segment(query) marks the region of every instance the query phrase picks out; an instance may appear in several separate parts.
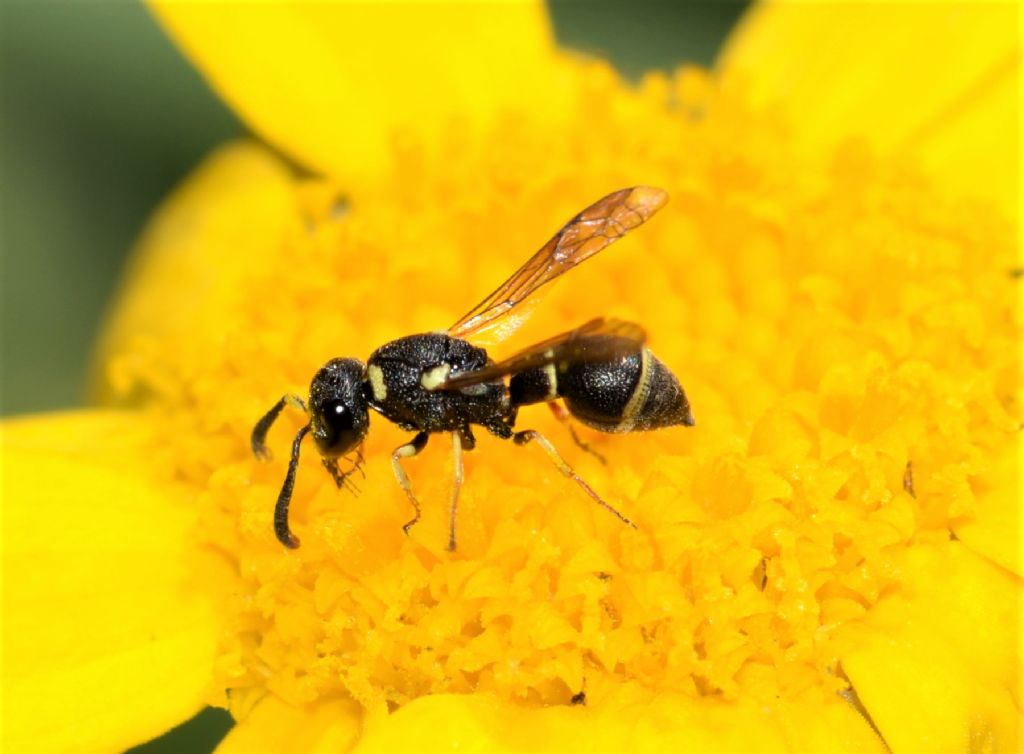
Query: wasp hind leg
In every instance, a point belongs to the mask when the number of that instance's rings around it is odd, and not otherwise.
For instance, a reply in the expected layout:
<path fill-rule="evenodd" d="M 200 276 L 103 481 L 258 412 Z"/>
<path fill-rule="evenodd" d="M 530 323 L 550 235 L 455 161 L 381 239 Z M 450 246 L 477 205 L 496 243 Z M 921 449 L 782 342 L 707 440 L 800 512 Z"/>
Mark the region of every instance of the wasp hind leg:
<path fill-rule="evenodd" d="M 632 521 L 600 497 L 572 468 L 561 456 L 550 441 L 538 432 L 534 430 L 526 430 L 514 433 L 513 440 L 518 445 L 525 445 L 534 440 L 538 443 L 562 474 L 576 482 L 593 500 L 608 510 L 623 522 L 635 529 L 639 528 Z"/>
<path fill-rule="evenodd" d="M 603 464 L 607 466 L 607 460 L 605 456 L 596 450 L 588 443 L 579 437 L 572 422 L 571 415 L 567 409 L 560 403 L 556 401 L 550 401 L 547 405 L 558 420 L 562 422 L 567 426 L 571 436 L 576 445 L 586 452 L 590 454 Z"/>
<path fill-rule="evenodd" d="M 410 479 L 401 465 L 401 459 L 414 457 L 420 453 L 427 444 L 429 437 L 427 432 L 419 432 L 410 442 L 396 448 L 392 454 L 392 468 L 397 480 L 405 492 L 407 497 L 415 512 L 414 517 L 403 525 L 403 530 L 407 536 L 410 530 L 420 519 L 420 505 L 412 492 Z"/>

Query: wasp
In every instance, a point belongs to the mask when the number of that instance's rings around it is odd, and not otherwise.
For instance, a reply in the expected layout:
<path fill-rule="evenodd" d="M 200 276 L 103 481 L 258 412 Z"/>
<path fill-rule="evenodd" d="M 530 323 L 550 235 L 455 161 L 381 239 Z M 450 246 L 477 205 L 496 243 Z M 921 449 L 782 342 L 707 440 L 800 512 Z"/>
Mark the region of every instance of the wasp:
<path fill-rule="evenodd" d="M 257 458 L 268 459 L 266 433 L 287 404 L 307 413 L 309 419 L 293 439 L 289 464 L 275 507 L 274 528 L 278 540 L 288 548 L 299 547 L 299 539 L 290 531 L 288 515 L 303 439 L 311 432 L 323 464 L 339 488 L 352 483 L 351 475 L 362 467 L 361 445 L 368 431 L 371 409 L 416 436 L 392 451 L 392 469 L 415 514 L 403 527 L 407 535 L 420 518 L 421 508 L 402 462 L 422 452 L 432 434 L 450 433 L 454 458 L 454 478 L 449 503 L 449 551 L 455 551 L 457 502 L 463 478 L 462 452 L 475 448 L 474 425 L 521 445 L 536 442 L 564 475 L 578 484 L 593 500 L 633 528 L 635 524 L 596 493 L 563 458 L 548 439 L 533 429 L 514 429 L 520 407 L 547 402 L 561 420 L 571 418 L 602 432 L 621 433 L 695 424 L 688 401 L 675 375 L 645 347 L 646 332 L 639 325 L 611 318 L 598 318 L 496 362 L 470 340 L 489 336 L 498 343 L 522 325 L 542 288 L 644 223 L 667 202 L 667 192 L 642 185 L 613 192 L 578 213 L 504 283 L 445 331 L 406 336 L 386 343 L 373 352 L 365 364 L 354 358 L 334 358 L 313 376 L 307 401 L 287 393 L 255 424 L 250 445 Z M 345 472 L 339 468 L 339 458 L 353 464 Z M 575 442 L 590 450 L 572 431 Z"/>

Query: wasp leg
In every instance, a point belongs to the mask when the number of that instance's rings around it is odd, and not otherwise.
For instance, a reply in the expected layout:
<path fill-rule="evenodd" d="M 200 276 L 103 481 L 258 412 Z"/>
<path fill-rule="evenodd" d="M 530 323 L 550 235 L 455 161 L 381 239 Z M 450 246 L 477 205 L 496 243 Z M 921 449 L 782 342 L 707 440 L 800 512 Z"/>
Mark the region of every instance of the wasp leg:
<path fill-rule="evenodd" d="M 462 431 L 451 432 L 453 455 L 454 470 L 453 483 L 450 501 L 450 527 L 448 548 L 449 552 L 454 552 L 456 548 L 456 525 L 458 497 L 463 481 L 463 464 L 462 460 L 463 438 Z"/>
<path fill-rule="evenodd" d="M 266 434 L 283 409 L 285 405 L 290 405 L 303 411 L 307 411 L 305 404 L 299 396 L 292 394 L 286 394 L 257 422 L 251 434 L 251 447 L 255 456 L 263 461 L 271 459 L 271 454 L 265 443 Z"/>
<path fill-rule="evenodd" d="M 410 442 L 396 448 L 392 454 L 392 465 L 394 473 L 399 483 L 405 492 L 410 503 L 413 507 L 415 512 L 414 517 L 403 525 L 403 531 L 408 535 L 409 531 L 418 521 L 420 517 L 420 506 L 412 492 L 411 483 L 401 464 L 401 459 L 413 457 L 420 453 L 426 445 L 429 438 L 428 432 L 419 432 Z"/>
<path fill-rule="evenodd" d="M 555 401 L 552 401 L 547 404 L 557 419 L 565 424 L 568 428 L 571 436 L 576 445 L 599 460 L 602 464 L 607 465 L 607 460 L 604 455 L 595 450 L 591 445 L 580 438 L 576 431 L 571 419 L 571 415 L 567 409 L 561 404 Z"/>
<path fill-rule="evenodd" d="M 301 442 L 309 430 L 309 424 L 299 430 L 293 442 L 291 456 L 286 476 L 275 507 L 274 518 L 274 525 L 275 533 L 280 542 L 289 548 L 294 549 L 298 547 L 300 543 L 299 539 L 290 532 L 288 521 L 288 513 L 291 497 L 293 492 Z"/>
<path fill-rule="evenodd" d="M 470 451 L 475 448 L 476 439 L 468 425 L 452 434 L 454 470 L 453 483 L 450 506 L 450 533 L 448 550 L 454 552 L 456 548 L 456 534 L 457 502 L 463 480 L 462 450 Z"/>
<path fill-rule="evenodd" d="M 469 425 L 457 431 L 460 435 L 463 449 L 467 451 L 471 451 L 475 449 L 476 441 L 475 437 Z"/>
<path fill-rule="evenodd" d="M 516 444 L 523 445 L 535 440 L 544 450 L 562 474 L 573 480 L 596 502 L 608 510 L 625 523 L 633 528 L 637 528 L 636 524 L 629 519 L 612 506 L 606 502 L 567 464 L 554 447 L 544 436 L 534 430 L 526 430 L 514 433 L 513 439 Z"/>

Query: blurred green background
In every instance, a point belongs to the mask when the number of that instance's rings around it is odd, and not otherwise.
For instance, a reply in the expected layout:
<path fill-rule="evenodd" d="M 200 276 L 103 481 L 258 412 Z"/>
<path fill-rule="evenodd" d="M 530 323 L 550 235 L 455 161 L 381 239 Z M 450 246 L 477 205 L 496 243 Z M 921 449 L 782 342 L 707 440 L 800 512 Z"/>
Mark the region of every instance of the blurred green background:
<path fill-rule="evenodd" d="M 85 376 L 91 345 L 127 253 L 152 208 L 216 145 L 246 129 L 212 93 L 162 33 L 145 9 L 131 2 L 41 2 L 4 0 L 0 8 L 0 271 L 0 413 L 6 415 L 80 405 L 84 399 Z M 559 43 L 610 58 L 622 73 L 634 78 L 651 68 L 670 70 L 682 62 L 711 63 L 720 44 L 745 7 L 745 2 L 664 0 L 577 0 L 549 2 Z M 224 711 L 210 710 L 159 739 L 132 752 L 210 752 L 231 725 Z"/>

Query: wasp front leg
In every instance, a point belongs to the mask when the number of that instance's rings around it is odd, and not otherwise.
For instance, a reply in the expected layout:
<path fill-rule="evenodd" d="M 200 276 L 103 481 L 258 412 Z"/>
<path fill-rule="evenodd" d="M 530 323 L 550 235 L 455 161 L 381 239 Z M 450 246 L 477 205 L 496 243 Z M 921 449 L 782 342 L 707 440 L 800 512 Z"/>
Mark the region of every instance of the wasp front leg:
<path fill-rule="evenodd" d="M 427 444 L 429 437 L 428 432 L 419 432 L 410 442 L 396 448 L 392 454 L 392 468 L 397 480 L 405 492 L 410 503 L 413 507 L 415 512 L 414 517 L 403 525 L 403 531 L 408 535 L 410 530 L 420 519 L 421 512 L 419 503 L 413 494 L 410 480 L 401 464 L 401 459 L 414 457 L 420 453 Z"/>

